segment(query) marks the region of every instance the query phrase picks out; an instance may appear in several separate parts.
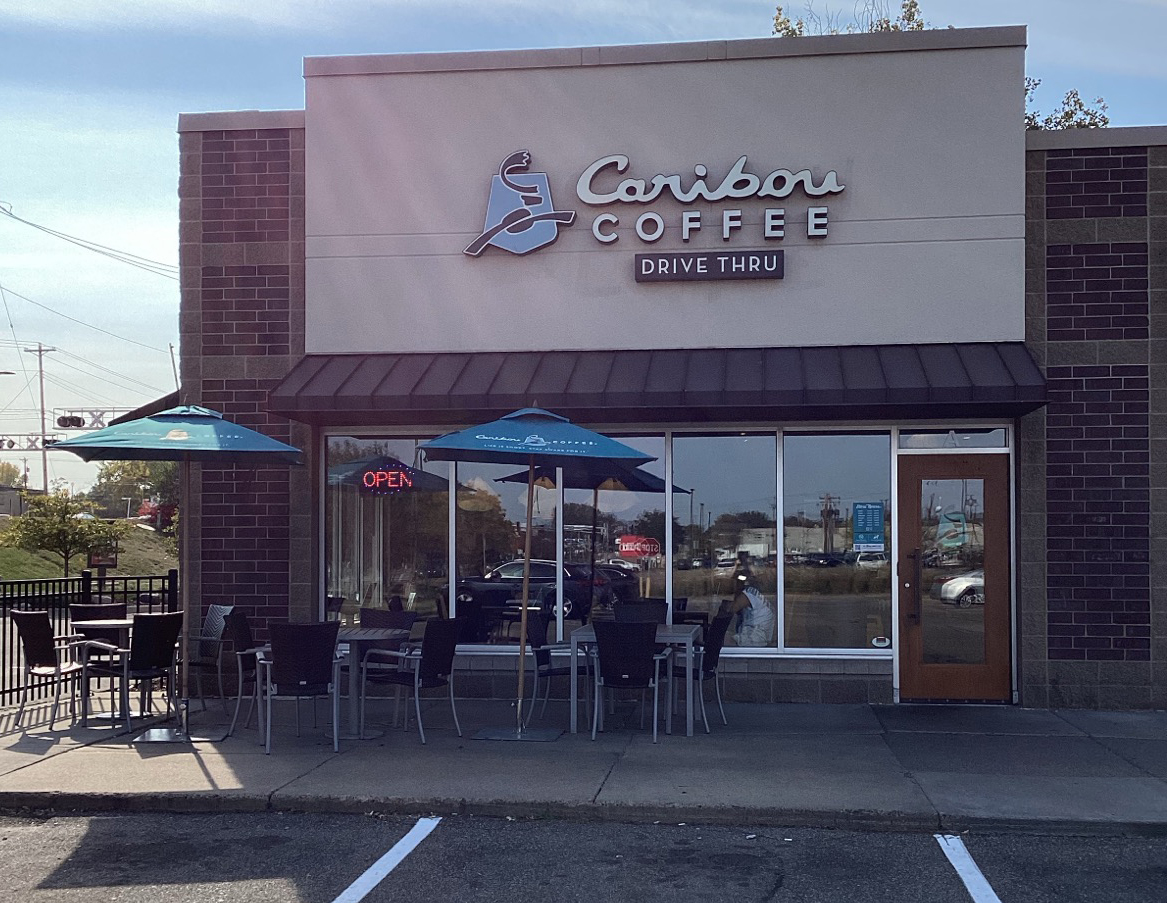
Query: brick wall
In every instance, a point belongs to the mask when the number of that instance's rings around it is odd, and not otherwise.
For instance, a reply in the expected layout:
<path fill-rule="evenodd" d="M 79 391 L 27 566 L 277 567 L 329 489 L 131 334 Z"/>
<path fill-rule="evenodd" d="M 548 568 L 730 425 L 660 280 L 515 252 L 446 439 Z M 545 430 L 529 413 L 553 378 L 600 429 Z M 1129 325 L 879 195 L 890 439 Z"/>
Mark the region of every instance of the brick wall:
<path fill-rule="evenodd" d="M 304 178 L 302 113 L 191 115 L 180 120 L 182 256 L 182 377 L 184 401 L 204 404 L 236 422 L 307 450 L 311 434 L 303 427 L 266 412 L 267 393 L 303 353 L 303 210 Z M 195 538 L 191 586 L 199 602 L 237 604 L 254 617 L 261 634 L 267 620 L 315 617 L 313 556 L 311 548 L 311 485 L 306 468 L 233 466 L 201 468 L 190 507 Z"/>
<path fill-rule="evenodd" d="M 1167 700 L 1163 660 L 1167 645 L 1167 619 L 1163 610 L 1164 487 L 1162 416 L 1167 409 L 1167 383 L 1163 367 L 1165 278 L 1163 263 L 1167 150 L 1160 146 L 1101 146 L 1110 133 L 1038 135 L 1027 157 L 1026 340 L 1047 372 L 1050 405 L 1022 421 L 1020 459 L 1019 561 L 1022 703 L 1039 706 L 1162 707 Z"/>

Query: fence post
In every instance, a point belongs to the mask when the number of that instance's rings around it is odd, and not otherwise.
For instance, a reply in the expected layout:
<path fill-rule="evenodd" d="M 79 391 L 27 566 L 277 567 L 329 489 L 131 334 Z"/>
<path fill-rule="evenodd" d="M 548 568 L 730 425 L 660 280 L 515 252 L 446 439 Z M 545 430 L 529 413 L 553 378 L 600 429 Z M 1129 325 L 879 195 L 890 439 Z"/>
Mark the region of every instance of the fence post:
<path fill-rule="evenodd" d="M 90 604 L 92 601 L 92 572 L 86 569 L 81 571 L 81 602 L 84 604 Z"/>
<path fill-rule="evenodd" d="M 166 592 L 167 606 L 166 610 L 172 612 L 179 610 L 178 598 L 179 578 L 179 571 L 173 568 L 167 571 L 167 583 Z"/>

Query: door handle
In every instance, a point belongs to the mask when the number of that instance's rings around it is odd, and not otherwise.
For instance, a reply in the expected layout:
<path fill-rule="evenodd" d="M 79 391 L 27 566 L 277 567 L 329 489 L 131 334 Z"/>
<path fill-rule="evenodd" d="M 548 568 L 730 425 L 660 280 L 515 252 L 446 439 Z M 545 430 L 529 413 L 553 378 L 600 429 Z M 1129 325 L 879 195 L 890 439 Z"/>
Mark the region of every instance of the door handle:
<path fill-rule="evenodd" d="M 907 553 L 906 557 L 913 563 L 909 573 L 911 580 L 904 583 L 904 587 L 910 590 L 912 598 L 912 604 L 905 616 L 914 624 L 920 624 L 922 602 L 921 598 L 922 560 L 921 550 L 917 548 Z"/>

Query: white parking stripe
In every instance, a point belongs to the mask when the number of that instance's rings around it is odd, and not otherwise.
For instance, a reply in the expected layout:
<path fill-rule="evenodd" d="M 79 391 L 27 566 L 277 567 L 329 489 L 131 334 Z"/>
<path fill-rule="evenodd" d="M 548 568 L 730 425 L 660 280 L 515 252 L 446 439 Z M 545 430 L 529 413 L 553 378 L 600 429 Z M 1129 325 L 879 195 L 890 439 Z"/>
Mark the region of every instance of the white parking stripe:
<path fill-rule="evenodd" d="M 441 820 L 440 816 L 420 818 L 411 830 L 336 898 L 332 903 L 358 903 L 419 845 L 421 841 L 433 831 Z"/>
<path fill-rule="evenodd" d="M 966 887 L 974 903 L 1002 903 L 969 853 L 959 836 L 936 834 L 935 838 Z"/>

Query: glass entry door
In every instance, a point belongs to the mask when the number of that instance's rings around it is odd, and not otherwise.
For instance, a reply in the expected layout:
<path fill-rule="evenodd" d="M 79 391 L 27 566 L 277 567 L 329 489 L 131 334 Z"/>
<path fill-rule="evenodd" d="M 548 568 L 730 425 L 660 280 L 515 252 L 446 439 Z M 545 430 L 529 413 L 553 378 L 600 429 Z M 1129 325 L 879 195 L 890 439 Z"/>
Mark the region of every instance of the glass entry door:
<path fill-rule="evenodd" d="M 900 661 L 900 696 L 902 700 L 1009 701 L 1011 697 L 1011 602 L 1008 455 L 901 455 L 899 459 L 899 533 L 897 575 L 899 583 Z"/>

